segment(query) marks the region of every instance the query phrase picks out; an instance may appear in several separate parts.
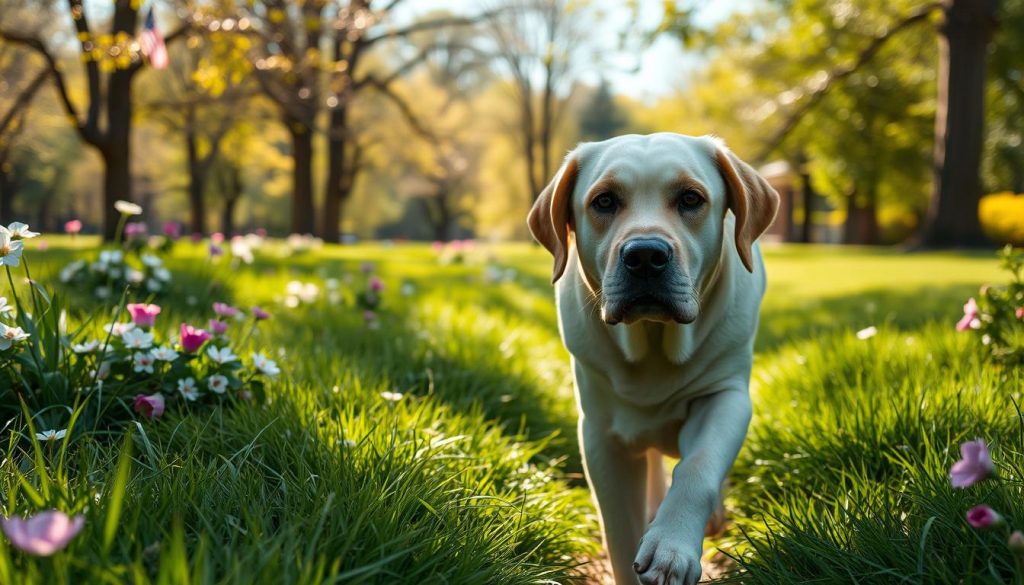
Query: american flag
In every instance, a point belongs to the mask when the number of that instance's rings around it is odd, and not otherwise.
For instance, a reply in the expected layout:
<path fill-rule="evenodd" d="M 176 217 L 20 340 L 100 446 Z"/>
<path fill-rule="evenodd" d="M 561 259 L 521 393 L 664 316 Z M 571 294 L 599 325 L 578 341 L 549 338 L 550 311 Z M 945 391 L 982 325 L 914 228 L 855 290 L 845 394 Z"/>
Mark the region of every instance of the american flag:
<path fill-rule="evenodd" d="M 152 67 L 156 69 L 162 69 L 166 68 L 169 62 L 168 53 L 162 36 L 156 27 L 152 5 L 146 17 L 143 29 L 139 39 L 142 52 L 148 59 Z"/>

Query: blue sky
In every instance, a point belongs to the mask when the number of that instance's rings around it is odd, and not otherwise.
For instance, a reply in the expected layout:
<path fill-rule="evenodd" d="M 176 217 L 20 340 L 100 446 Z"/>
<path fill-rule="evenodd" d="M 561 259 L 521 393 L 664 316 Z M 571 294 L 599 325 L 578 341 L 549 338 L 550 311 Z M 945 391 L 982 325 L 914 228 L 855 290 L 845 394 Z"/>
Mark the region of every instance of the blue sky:
<path fill-rule="evenodd" d="M 628 55 L 619 53 L 612 48 L 602 56 L 613 66 L 592 69 L 581 72 L 581 76 L 586 82 L 595 83 L 602 75 L 611 83 L 615 92 L 648 101 L 672 92 L 676 88 L 685 86 L 687 78 L 701 64 L 702 56 L 685 51 L 678 39 L 665 36 L 658 39 L 640 55 Z M 704 3 L 697 16 L 699 24 L 707 24 L 719 21 L 750 4 L 752 0 L 712 0 Z M 481 3 L 470 0 L 416 0 L 408 3 L 410 14 L 427 12 L 438 9 L 446 9 L 456 12 L 474 12 Z M 615 0 L 594 0 L 594 6 L 605 11 L 608 16 L 601 28 L 608 29 L 597 34 L 609 38 L 614 38 L 614 28 L 610 22 L 627 14 L 622 2 Z M 662 0 L 639 0 L 640 14 L 640 25 L 649 30 L 660 20 Z"/>

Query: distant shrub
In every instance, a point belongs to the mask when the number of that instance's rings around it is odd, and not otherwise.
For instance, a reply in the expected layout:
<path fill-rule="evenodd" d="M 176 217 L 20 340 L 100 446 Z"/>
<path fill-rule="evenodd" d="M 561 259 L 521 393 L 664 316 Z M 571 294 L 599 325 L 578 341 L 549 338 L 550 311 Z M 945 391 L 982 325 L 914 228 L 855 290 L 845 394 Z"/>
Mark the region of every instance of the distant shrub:
<path fill-rule="evenodd" d="M 958 331 L 975 331 L 995 360 L 1015 365 L 1024 364 L 1024 250 L 1014 249 L 1008 245 L 999 254 L 1001 267 L 1011 274 L 1010 281 L 1004 285 L 985 285 L 980 289 L 978 299 L 970 298 L 964 307 L 964 315 L 956 326 Z"/>
<path fill-rule="evenodd" d="M 985 196 L 981 200 L 979 208 L 979 215 L 983 230 L 989 238 L 999 243 L 1017 246 L 1024 246 L 1024 194 L 1015 194 L 1008 192 L 1003 192 Z"/>

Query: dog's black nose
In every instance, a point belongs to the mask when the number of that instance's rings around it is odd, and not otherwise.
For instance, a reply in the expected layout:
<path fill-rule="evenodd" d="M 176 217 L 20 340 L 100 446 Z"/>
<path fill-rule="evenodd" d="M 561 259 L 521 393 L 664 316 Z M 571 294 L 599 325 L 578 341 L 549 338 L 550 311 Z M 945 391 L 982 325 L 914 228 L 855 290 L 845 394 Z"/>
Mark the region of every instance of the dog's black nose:
<path fill-rule="evenodd" d="M 673 255 L 672 247 L 663 240 L 656 238 L 638 238 L 627 241 L 622 247 L 619 258 L 630 274 L 639 277 L 651 277 L 660 275 L 668 267 Z"/>

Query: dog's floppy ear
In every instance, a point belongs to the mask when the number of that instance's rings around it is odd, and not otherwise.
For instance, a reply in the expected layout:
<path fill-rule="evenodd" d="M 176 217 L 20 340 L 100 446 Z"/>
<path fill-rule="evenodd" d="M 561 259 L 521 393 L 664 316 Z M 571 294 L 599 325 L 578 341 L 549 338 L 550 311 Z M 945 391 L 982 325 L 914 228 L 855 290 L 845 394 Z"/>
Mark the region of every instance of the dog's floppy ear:
<path fill-rule="evenodd" d="M 556 282 L 562 275 L 568 261 L 568 235 L 569 229 L 571 197 L 578 173 L 578 162 L 576 153 L 570 153 L 567 159 L 551 181 L 543 190 L 535 202 L 528 216 L 528 225 L 533 237 L 547 249 L 554 256 L 554 264 L 552 282 Z"/>
<path fill-rule="evenodd" d="M 726 184 L 728 206 L 733 212 L 736 218 L 735 227 L 735 244 L 740 257 L 748 272 L 753 272 L 752 244 L 773 222 L 779 206 L 779 194 L 752 167 L 739 159 L 723 145 L 716 142 L 715 155 L 717 164 Z"/>

